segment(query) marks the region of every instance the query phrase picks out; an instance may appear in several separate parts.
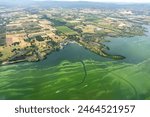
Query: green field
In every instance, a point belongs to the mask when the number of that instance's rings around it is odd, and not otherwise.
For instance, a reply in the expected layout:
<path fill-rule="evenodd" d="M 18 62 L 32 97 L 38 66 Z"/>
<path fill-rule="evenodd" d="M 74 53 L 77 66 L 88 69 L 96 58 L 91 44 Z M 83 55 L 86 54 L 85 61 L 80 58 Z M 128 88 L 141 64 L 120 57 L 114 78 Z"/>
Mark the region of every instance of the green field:
<path fill-rule="evenodd" d="M 67 35 L 71 35 L 76 34 L 78 33 L 74 31 L 66 26 L 59 26 L 55 28 L 57 29 L 57 30 Z"/>

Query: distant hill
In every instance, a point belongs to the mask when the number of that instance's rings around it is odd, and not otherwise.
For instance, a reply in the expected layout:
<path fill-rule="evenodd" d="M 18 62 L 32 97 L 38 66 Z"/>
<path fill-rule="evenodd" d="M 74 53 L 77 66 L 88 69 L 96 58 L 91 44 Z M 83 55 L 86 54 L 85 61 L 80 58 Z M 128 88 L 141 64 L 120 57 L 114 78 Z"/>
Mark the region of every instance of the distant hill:
<path fill-rule="evenodd" d="M 74 2 L 58 1 L 42 1 L 26 0 L 0 0 L 0 5 L 4 5 L 15 6 L 19 5 L 20 7 L 20 5 L 25 6 L 36 5 L 47 8 L 52 7 L 56 7 L 71 8 L 98 8 L 111 9 L 126 8 L 131 9 L 129 8 L 138 9 L 150 9 L 150 4 L 138 4 L 134 3 L 135 4 L 119 3 L 108 3 L 92 2 Z M 142 7 L 140 6 L 142 5 Z"/>
<path fill-rule="evenodd" d="M 32 1 L 34 0 L 0 0 L 0 5 L 10 6 L 23 5 L 27 5 L 35 3 Z"/>

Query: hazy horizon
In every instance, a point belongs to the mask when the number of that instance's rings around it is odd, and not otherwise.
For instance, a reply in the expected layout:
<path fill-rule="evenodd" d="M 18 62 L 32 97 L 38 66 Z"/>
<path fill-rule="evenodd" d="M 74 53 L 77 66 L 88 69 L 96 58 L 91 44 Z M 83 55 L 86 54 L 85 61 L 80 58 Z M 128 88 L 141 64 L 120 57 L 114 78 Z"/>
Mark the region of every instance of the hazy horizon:
<path fill-rule="evenodd" d="M 79 2 L 84 2 L 82 1 L 89 2 L 105 2 L 103 3 L 107 2 L 106 3 L 110 2 L 113 3 L 111 2 L 118 3 L 150 3 L 150 1 L 148 0 L 124 0 L 126 1 L 118 0 L 32 0 L 35 1 L 69 1 L 67 2 L 71 1 L 69 2 L 74 1 L 78 2 L 77 1 Z"/>
<path fill-rule="evenodd" d="M 124 0 L 126 1 L 118 0 L 20 0 L 22 1 L 19 0 L 7 0 L 3 1 L 5 0 L 0 0 L 0 2 L 20 2 L 24 1 L 25 2 L 29 2 L 44 1 L 48 1 L 53 2 L 58 1 L 56 2 L 60 1 L 64 2 L 62 1 L 67 2 L 96 2 L 111 3 L 150 3 L 150 0 Z"/>

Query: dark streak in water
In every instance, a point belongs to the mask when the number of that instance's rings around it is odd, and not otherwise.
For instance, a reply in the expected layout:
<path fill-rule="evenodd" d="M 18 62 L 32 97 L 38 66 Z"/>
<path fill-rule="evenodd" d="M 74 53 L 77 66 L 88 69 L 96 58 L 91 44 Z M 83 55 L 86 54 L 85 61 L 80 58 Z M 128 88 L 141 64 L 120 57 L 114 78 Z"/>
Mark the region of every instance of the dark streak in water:
<path fill-rule="evenodd" d="M 80 62 L 82 63 L 84 72 L 84 76 L 82 80 L 79 84 L 81 84 L 85 82 L 87 75 L 86 67 L 84 62 L 81 60 Z"/>

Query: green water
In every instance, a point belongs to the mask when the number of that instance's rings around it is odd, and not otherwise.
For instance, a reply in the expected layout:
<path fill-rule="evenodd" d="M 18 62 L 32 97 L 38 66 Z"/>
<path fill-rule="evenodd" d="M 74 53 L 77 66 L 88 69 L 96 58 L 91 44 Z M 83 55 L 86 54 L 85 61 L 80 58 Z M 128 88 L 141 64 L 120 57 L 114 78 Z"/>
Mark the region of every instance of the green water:
<path fill-rule="evenodd" d="M 149 53 L 150 45 L 150 36 L 148 32 L 146 36 L 127 38 L 118 38 L 114 39 L 110 38 L 111 42 L 106 44 L 110 47 L 109 53 L 114 54 L 120 54 L 126 57 L 126 59 L 119 61 L 115 61 L 101 57 L 91 52 L 76 44 L 70 44 L 62 50 L 53 53 L 48 56 L 46 60 L 38 62 L 29 63 L 29 62 L 10 65 L 0 67 L 0 99 L 150 99 L 150 51 Z M 86 77 L 83 83 L 82 82 L 85 76 L 85 71 L 84 67 L 86 68 Z M 83 61 L 85 66 L 80 62 Z"/>

